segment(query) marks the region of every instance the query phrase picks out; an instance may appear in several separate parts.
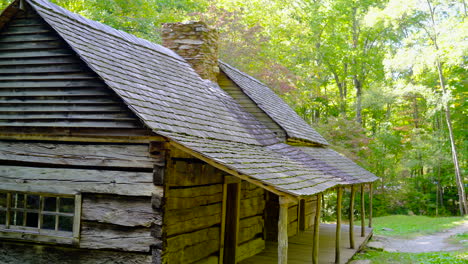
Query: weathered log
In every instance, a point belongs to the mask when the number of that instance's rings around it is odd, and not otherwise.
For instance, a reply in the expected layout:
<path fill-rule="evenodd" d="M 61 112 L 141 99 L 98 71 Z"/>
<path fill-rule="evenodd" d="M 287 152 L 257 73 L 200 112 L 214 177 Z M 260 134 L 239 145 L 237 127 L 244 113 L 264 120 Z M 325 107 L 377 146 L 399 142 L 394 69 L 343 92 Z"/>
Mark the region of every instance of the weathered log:
<path fill-rule="evenodd" d="M 245 259 L 255 255 L 258 254 L 264 250 L 265 246 L 265 241 L 261 238 L 258 238 L 254 239 L 239 245 L 237 250 L 236 257 L 238 261 L 241 261 Z"/>
<path fill-rule="evenodd" d="M 339 264 L 341 260 L 340 244 L 341 238 L 341 218 L 342 198 L 342 194 L 343 190 L 342 187 L 338 187 L 337 190 L 337 198 L 336 219 L 336 227 L 335 248 L 335 263 Z"/>
<path fill-rule="evenodd" d="M 290 200 L 285 197 L 281 196 L 279 198 L 280 209 L 279 207 L 278 233 L 278 264 L 287 264 L 288 256 L 288 212 Z"/>
<path fill-rule="evenodd" d="M 212 185 L 196 187 L 169 189 L 168 196 L 169 197 L 166 202 L 166 210 L 179 209 L 190 208 L 202 205 L 217 203 L 222 201 L 222 193 L 223 189 L 221 183 L 216 185 Z"/>
<path fill-rule="evenodd" d="M 39 263 L 49 263 L 72 264 L 80 263 L 81 264 L 106 264 L 110 263 L 119 264 L 152 264 L 152 256 L 147 253 L 123 252 L 99 250 L 69 248 L 35 244 L 28 244 L 1 242 L 0 245 L 0 263 L 22 263 L 26 264 Z"/>
<path fill-rule="evenodd" d="M 82 213 L 82 220 L 94 221 L 130 227 L 135 226 L 139 226 L 150 227 L 152 223 L 160 225 L 162 224 L 161 215 L 153 213 L 151 206 L 151 199 L 148 197 L 129 197 L 104 195 L 95 195 L 85 194 L 83 196 Z"/>
<path fill-rule="evenodd" d="M 361 187 L 361 194 L 360 192 L 361 198 L 361 237 L 365 237 L 365 193 L 364 184 L 362 184 Z"/>
<path fill-rule="evenodd" d="M 176 234 L 185 233 L 190 232 L 218 224 L 221 222 L 221 203 L 213 204 L 212 205 L 200 206 L 192 208 L 177 210 L 172 210 L 166 211 L 164 217 L 166 228 L 167 235 L 170 236 Z"/>
<path fill-rule="evenodd" d="M 106 167 L 148 169 L 153 169 L 154 164 L 163 164 L 162 158 L 154 156 L 150 157 L 148 151 L 148 145 L 92 145 L 37 143 L 11 142 L 0 141 L 0 162 L 4 163 L 9 162 L 15 162 L 17 165 L 19 162 L 41 164 L 50 164 L 56 166 L 61 165 L 65 166 Z"/>
<path fill-rule="evenodd" d="M 245 199 L 240 201 L 240 206 L 242 209 L 240 213 L 240 217 L 241 219 L 247 217 L 258 215 L 262 215 L 265 207 L 265 202 L 264 197 L 258 196 L 259 197 L 254 197 L 249 199 Z"/>
<path fill-rule="evenodd" d="M 373 185 L 371 182 L 369 185 L 369 220 L 368 227 L 371 228 L 372 228 L 372 211 L 373 207 L 372 203 L 373 199 Z"/>
<path fill-rule="evenodd" d="M 214 184 L 219 184 L 223 183 L 222 172 L 214 167 L 200 161 L 196 162 L 194 161 L 176 160 L 174 163 L 174 172 L 170 179 L 168 179 L 168 183 L 172 186 L 196 186 Z"/>
<path fill-rule="evenodd" d="M 110 249 L 124 251 L 150 252 L 150 246 L 162 243 L 162 241 L 151 236 L 151 232 L 149 228 L 145 228 L 137 227 L 139 228 L 120 227 L 113 225 L 82 221 L 82 227 L 79 248 L 100 249 Z"/>
<path fill-rule="evenodd" d="M 166 260 L 167 258 L 167 263 L 191 263 L 207 257 L 219 250 L 219 243 L 220 227 L 213 227 L 190 233 L 181 234 L 167 239 L 167 245 L 165 255 Z"/>
<path fill-rule="evenodd" d="M 119 171 L 97 170 L 73 169 L 45 168 L 10 166 L 0 166 L 0 188 L 16 191 L 44 192 L 48 193 L 71 194 L 82 192 L 125 195 L 136 196 L 151 196 L 153 192 L 162 196 L 162 188 L 153 186 L 152 181 L 153 174 L 149 172 L 129 172 Z"/>
<path fill-rule="evenodd" d="M 239 243 L 244 243 L 244 242 L 252 239 L 257 236 L 261 235 L 263 232 L 263 227 L 264 225 L 262 216 L 253 216 L 255 217 L 245 218 L 240 220 L 239 227 Z"/>
<path fill-rule="evenodd" d="M 312 263 L 314 264 L 318 264 L 318 258 L 319 238 L 320 221 L 321 207 L 321 200 L 322 202 L 321 196 L 324 194 L 318 194 L 316 200 L 316 208 L 314 226 L 313 242 L 312 257 Z"/>
<path fill-rule="evenodd" d="M 355 248 L 354 233 L 354 212 L 355 194 L 355 186 L 353 185 L 352 184 L 351 189 L 350 203 L 349 210 L 349 234 L 350 248 L 353 249 Z"/>

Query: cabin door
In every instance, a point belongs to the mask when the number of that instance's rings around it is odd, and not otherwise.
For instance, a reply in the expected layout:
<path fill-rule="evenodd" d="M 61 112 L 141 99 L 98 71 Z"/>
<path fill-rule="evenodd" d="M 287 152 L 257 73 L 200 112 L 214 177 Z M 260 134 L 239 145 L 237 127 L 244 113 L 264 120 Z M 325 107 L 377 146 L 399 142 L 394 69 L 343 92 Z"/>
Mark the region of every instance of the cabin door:
<path fill-rule="evenodd" d="M 238 242 L 239 221 L 240 187 L 240 183 L 231 183 L 227 184 L 226 193 L 226 213 L 224 218 L 225 228 L 224 245 L 224 249 L 223 264 L 234 264 L 237 262 L 236 257 L 236 253 Z"/>

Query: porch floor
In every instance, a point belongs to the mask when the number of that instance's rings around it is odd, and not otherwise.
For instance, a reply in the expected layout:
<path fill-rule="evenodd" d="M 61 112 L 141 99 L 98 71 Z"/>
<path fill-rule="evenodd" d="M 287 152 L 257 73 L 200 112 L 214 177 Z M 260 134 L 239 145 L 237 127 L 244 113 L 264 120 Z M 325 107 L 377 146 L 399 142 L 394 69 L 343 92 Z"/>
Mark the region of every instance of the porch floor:
<path fill-rule="evenodd" d="M 306 230 L 295 236 L 289 238 L 288 247 L 288 264 L 312 264 L 312 254 L 313 230 Z M 335 240 L 336 224 L 320 224 L 319 243 L 319 263 L 328 264 L 334 263 L 335 255 Z M 341 232 L 341 263 L 347 263 L 358 250 L 369 240 L 372 235 L 372 229 L 367 227 L 366 228 L 366 236 L 361 238 L 361 226 L 354 227 L 355 245 L 355 249 L 349 249 L 349 225 L 342 225 Z M 265 250 L 254 256 L 241 261 L 239 264 L 272 264 L 277 263 L 277 242 L 267 241 Z"/>

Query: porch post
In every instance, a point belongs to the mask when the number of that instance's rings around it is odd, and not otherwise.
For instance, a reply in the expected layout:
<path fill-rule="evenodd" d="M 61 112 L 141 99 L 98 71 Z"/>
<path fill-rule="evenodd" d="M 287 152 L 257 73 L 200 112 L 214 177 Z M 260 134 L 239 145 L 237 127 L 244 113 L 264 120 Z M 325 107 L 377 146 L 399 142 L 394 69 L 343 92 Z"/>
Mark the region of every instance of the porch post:
<path fill-rule="evenodd" d="M 320 219 L 321 209 L 321 204 L 322 198 L 320 197 L 324 194 L 317 194 L 316 201 L 316 210 L 315 214 L 313 240 L 312 263 L 314 264 L 318 264 L 318 256 L 319 236 Z"/>
<path fill-rule="evenodd" d="M 282 196 L 279 196 L 279 206 L 280 204 L 279 210 L 278 233 L 278 264 L 287 264 L 288 256 L 288 229 L 287 231 L 288 223 L 288 213 L 290 198 Z"/>
<path fill-rule="evenodd" d="M 336 229 L 335 248 L 335 263 L 339 264 L 340 262 L 340 249 L 341 229 L 341 221 L 342 193 L 342 187 L 338 187 L 337 190 L 337 207 L 336 211 L 337 217 Z"/>
<path fill-rule="evenodd" d="M 365 237 L 365 201 L 364 188 L 364 184 L 361 184 L 361 237 Z"/>
<path fill-rule="evenodd" d="M 373 195 L 373 185 L 371 182 L 369 185 L 369 220 L 368 227 L 371 228 L 372 228 L 372 213 L 373 205 L 372 207 Z"/>
<path fill-rule="evenodd" d="M 354 213 L 355 195 L 355 187 L 353 184 L 351 187 L 351 192 L 349 214 L 349 234 L 350 248 L 353 249 L 355 248 L 354 233 Z"/>

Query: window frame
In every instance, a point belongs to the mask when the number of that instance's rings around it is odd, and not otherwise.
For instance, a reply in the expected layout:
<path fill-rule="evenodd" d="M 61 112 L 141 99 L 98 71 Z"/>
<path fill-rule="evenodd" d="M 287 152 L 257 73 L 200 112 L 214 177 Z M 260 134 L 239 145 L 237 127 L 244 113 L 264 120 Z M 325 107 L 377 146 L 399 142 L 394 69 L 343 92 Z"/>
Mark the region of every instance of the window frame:
<path fill-rule="evenodd" d="M 80 193 L 72 194 L 62 194 L 54 193 L 8 190 L 0 189 L 0 193 L 6 194 L 6 208 L 0 210 L 6 212 L 5 223 L 0 225 L 0 238 L 4 239 L 25 240 L 25 241 L 75 245 L 79 244 L 80 225 L 82 205 L 82 197 Z M 39 209 L 29 209 L 24 206 L 21 208 L 12 208 L 11 205 L 13 194 L 33 195 L 39 196 Z M 38 227 L 31 227 L 25 226 L 26 219 L 26 215 L 23 215 L 23 226 L 13 225 L 11 218 L 14 211 L 26 213 L 38 213 Z M 58 225 L 58 218 L 61 216 L 65 216 L 72 217 L 73 220 L 72 231 L 62 231 L 56 230 Z M 74 211 L 69 213 L 59 212 L 59 204 L 60 198 L 74 198 Z M 44 200 L 49 197 L 58 198 L 55 212 L 44 213 Z M 55 229 L 52 230 L 40 228 L 42 225 L 44 215 L 51 215 L 55 216 Z M 24 197 L 25 203 L 26 206 L 26 197 Z"/>

